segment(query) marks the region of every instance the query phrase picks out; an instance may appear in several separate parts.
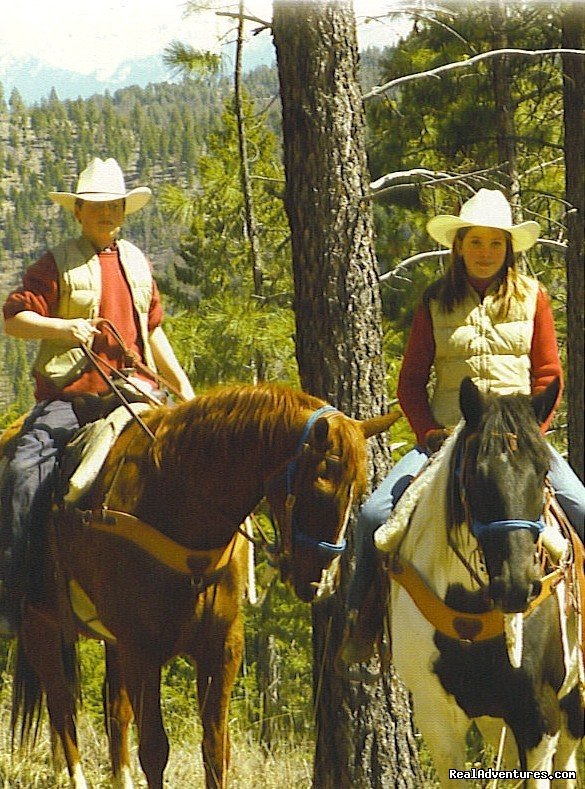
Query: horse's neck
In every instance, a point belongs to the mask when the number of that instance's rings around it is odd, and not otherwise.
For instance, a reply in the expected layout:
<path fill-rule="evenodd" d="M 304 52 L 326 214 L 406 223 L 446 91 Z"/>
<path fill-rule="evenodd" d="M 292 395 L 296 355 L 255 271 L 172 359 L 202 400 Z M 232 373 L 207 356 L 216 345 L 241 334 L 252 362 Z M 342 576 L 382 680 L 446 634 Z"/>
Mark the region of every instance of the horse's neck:
<path fill-rule="evenodd" d="M 195 430 L 187 442 L 176 441 L 179 430 L 174 426 L 165 434 L 164 422 L 157 437 L 160 443 L 152 452 L 149 461 L 142 452 L 143 437 L 137 433 L 138 453 L 141 457 L 142 471 L 133 475 L 132 484 L 128 484 L 131 474 L 132 458 L 128 469 L 124 469 L 115 482 L 111 507 L 123 510 L 131 490 L 137 493 L 130 512 L 138 511 L 143 519 L 186 543 L 195 523 L 200 524 L 199 531 L 212 542 L 219 538 L 228 539 L 263 497 L 265 481 L 276 472 L 281 472 L 294 455 L 303 416 L 298 417 L 299 427 L 287 423 L 277 412 L 273 422 L 266 420 L 255 429 L 251 424 L 240 435 L 227 433 L 205 441 L 203 447 L 198 444 L 199 438 Z"/>

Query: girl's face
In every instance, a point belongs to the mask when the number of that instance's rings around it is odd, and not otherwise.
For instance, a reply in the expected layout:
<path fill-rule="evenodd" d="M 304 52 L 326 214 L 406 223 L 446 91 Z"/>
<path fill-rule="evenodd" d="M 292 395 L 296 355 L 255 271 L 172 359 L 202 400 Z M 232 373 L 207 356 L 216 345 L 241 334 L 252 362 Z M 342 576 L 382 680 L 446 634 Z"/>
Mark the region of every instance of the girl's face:
<path fill-rule="evenodd" d="M 471 277 L 477 279 L 488 279 L 494 277 L 500 270 L 505 262 L 507 249 L 507 239 L 506 234 L 503 230 L 475 225 L 468 230 L 462 240 L 457 242 L 459 253 L 463 259 L 467 273 Z"/>

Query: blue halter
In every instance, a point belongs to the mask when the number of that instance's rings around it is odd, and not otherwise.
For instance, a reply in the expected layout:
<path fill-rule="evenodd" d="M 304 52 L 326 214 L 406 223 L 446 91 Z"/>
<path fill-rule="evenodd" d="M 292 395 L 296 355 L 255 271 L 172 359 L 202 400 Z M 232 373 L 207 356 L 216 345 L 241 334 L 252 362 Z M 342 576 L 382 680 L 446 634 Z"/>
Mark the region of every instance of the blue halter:
<path fill-rule="evenodd" d="M 541 520 L 535 521 L 519 519 L 500 520 L 483 523 L 477 520 L 473 519 L 471 525 L 471 530 L 473 534 L 478 540 L 487 534 L 494 534 L 521 529 L 529 529 L 536 540 L 544 529 L 545 525 Z"/>
<path fill-rule="evenodd" d="M 520 529 L 526 529 L 530 530 L 535 540 L 539 537 L 545 527 L 544 522 L 540 519 L 535 521 L 522 519 L 518 519 L 496 520 L 485 523 L 473 518 L 470 524 L 470 528 L 473 535 L 479 540 L 486 534 L 499 534 Z M 455 469 L 455 473 L 462 485 L 461 468 L 463 461 L 463 442 L 459 449 L 459 453 Z"/>
<path fill-rule="evenodd" d="M 298 442 L 294 458 L 287 464 L 285 472 L 286 480 L 286 496 L 292 494 L 294 479 L 297 469 L 299 457 L 315 422 L 322 416 L 327 413 L 337 412 L 337 409 L 330 405 L 326 405 L 313 412 L 306 423 Z M 344 538 L 341 543 L 335 544 L 325 541 L 316 539 L 299 530 L 297 520 L 293 509 L 292 520 L 292 538 L 295 545 L 313 548 L 324 555 L 340 555 L 346 548 L 347 542 Z"/>

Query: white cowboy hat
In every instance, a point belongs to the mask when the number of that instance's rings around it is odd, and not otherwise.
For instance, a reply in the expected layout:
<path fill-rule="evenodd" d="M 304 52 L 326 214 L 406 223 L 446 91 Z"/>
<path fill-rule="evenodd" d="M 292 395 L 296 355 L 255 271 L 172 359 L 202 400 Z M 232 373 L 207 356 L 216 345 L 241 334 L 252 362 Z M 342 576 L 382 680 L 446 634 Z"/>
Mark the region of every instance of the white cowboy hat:
<path fill-rule="evenodd" d="M 144 207 L 151 197 L 151 190 L 147 187 L 138 187 L 129 191 L 126 191 L 123 173 L 117 161 L 111 157 L 105 161 L 96 157 L 90 163 L 86 169 L 82 171 L 78 178 L 77 189 L 75 193 L 49 191 L 50 200 L 73 212 L 76 200 L 80 199 L 85 201 L 100 202 L 125 199 L 125 213 L 130 214 Z"/>
<path fill-rule="evenodd" d="M 514 252 L 520 252 L 529 249 L 536 243 L 540 230 L 539 224 L 534 221 L 527 221 L 516 225 L 512 225 L 512 213 L 510 205 L 503 193 L 498 190 L 480 189 L 473 197 L 463 204 L 458 217 L 453 215 L 439 215 L 431 219 L 427 224 L 427 230 L 431 237 L 442 245 L 450 248 L 459 229 L 464 227 L 477 226 L 496 228 L 510 233 L 512 240 L 512 247 Z"/>

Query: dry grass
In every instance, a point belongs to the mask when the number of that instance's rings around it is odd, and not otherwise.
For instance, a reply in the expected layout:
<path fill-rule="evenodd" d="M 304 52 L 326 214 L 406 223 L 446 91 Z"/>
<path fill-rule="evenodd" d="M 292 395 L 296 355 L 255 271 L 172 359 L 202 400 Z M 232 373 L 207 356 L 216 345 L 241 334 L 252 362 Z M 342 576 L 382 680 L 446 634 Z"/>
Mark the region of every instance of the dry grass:
<path fill-rule="evenodd" d="M 230 789 L 311 789 L 312 759 L 313 744 L 309 742 L 299 743 L 283 741 L 269 753 L 259 744 L 253 732 L 243 732 L 235 720 L 231 725 L 232 739 L 232 758 L 229 780 Z M 0 695 L 0 789 L 58 789 L 70 786 L 65 770 L 57 775 L 54 771 L 47 722 L 43 723 L 35 749 L 27 753 L 12 750 L 10 731 L 10 678 L 5 676 Z M 169 762 L 165 774 L 165 786 L 169 789 L 196 789 L 204 786 L 204 776 L 200 753 L 200 729 L 196 711 L 193 707 L 192 719 L 183 722 L 179 737 L 175 724 Z M 79 738 L 85 774 L 91 789 L 111 789 L 111 778 L 105 733 L 95 712 L 81 710 L 79 721 Z M 438 787 L 426 748 L 421 741 L 420 754 L 424 777 L 423 789 L 434 789 Z M 140 769 L 134 742 L 132 752 L 133 777 L 136 789 L 146 787 L 146 782 Z M 494 763 L 494 754 L 480 754 L 478 741 L 471 748 L 484 767 Z M 510 789 L 515 785 L 510 782 L 500 782 L 501 789 Z M 470 788 L 476 789 L 486 784 L 469 782 Z M 580 755 L 580 767 L 583 772 L 583 752 L 581 748 Z"/>
<path fill-rule="evenodd" d="M 232 724 L 232 762 L 230 772 L 230 789 L 284 789 L 308 789 L 311 785 L 312 757 L 311 744 L 284 743 L 268 753 L 251 737 Z M 12 749 L 10 730 L 10 679 L 5 677 L 5 683 L 0 695 L 0 789 L 55 789 L 70 787 L 66 770 L 56 775 L 53 766 L 48 725 L 44 720 L 36 746 L 27 753 Z M 165 785 L 171 789 L 196 789 L 204 786 L 204 776 L 200 752 L 200 730 L 195 709 L 193 709 L 193 724 L 185 723 L 180 741 L 174 740 L 171 745 L 171 753 L 165 773 Z M 111 789 L 111 778 L 105 733 L 95 715 L 82 710 L 79 719 L 79 739 L 86 778 L 92 789 Z M 147 786 L 139 766 L 135 743 L 133 743 L 132 765 L 135 788 Z"/>

